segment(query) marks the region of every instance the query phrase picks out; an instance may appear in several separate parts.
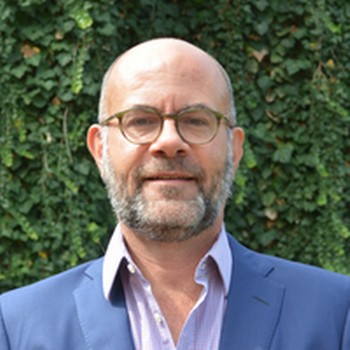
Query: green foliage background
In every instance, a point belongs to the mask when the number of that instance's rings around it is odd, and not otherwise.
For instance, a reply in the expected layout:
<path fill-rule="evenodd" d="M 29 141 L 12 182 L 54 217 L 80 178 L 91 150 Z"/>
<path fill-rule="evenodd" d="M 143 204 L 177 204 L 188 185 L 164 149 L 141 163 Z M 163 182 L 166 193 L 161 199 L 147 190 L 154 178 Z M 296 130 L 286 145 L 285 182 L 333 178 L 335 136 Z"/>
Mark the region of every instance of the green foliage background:
<path fill-rule="evenodd" d="M 350 140 L 350 4 L 338 0 L 243 0 L 191 1 L 171 0 L 84 0 L 1 0 L 0 5 L 0 231 L 0 291 L 26 284 L 102 254 L 114 224 L 114 220 L 102 183 L 86 148 L 85 137 L 88 126 L 96 120 L 100 83 L 105 70 L 118 54 L 135 44 L 153 37 L 172 36 L 183 38 L 203 48 L 218 58 L 227 69 L 233 81 L 239 122 L 246 130 L 245 158 L 236 178 L 234 196 L 227 206 L 227 227 L 240 241 L 257 250 L 320 266 L 343 273 L 350 274 Z"/>

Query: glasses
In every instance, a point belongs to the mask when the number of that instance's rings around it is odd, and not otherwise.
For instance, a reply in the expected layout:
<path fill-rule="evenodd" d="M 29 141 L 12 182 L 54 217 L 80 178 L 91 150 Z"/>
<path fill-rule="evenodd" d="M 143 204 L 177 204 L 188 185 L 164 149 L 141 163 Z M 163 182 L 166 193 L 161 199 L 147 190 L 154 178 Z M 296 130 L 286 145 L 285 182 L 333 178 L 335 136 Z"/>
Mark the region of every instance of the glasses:
<path fill-rule="evenodd" d="M 161 114 L 157 109 L 150 107 L 137 106 L 115 114 L 109 117 L 99 124 L 104 126 L 108 126 L 109 122 L 118 118 L 120 129 L 124 137 L 133 144 L 148 144 L 153 142 L 158 138 L 162 131 L 164 120 L 170 118 L 175 120 L 176 129 L 181 139 L 187 143 L 199 145 L 209 143 L 217 135 L 220 124 L 222 120 L 228 127 L 233 128 L 234 126 L 227 116 L 202 105 L 195 105 L 183 109 L 177 113 L 169 114 Z"/>

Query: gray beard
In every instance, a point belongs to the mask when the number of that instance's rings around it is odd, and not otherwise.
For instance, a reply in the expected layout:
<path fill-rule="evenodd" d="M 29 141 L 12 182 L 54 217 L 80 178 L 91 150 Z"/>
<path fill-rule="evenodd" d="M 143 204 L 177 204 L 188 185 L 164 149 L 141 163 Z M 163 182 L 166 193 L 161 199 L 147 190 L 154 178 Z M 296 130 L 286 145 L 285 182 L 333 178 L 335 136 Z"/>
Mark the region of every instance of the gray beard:
<path fill-rule="evenodd" d="M 104 173 L 103 180 L 105 184 L 110 202 L 118 220 L 122 222 L 138 235 L 149 240 L 164 242 L 181 242 L 198 235 L 213 224 L 220 213 L 231 193 L 233 164 L 231 155 L 232 151 L 230 146 L 224 166 L 211 177 L 209 188 L 206 192 L 201 184 L 205 183 L 205 176 L 200 167 L 189 162 L 182 157 L 171 159 L 164 158 L 152 161 L 152 165 L 141 165 L 137 170 L 134 176 L 136 187 L 135 194 L 128 195 L 127 183 L 125 174 L 117 175 L 114 170 L 105 144 L 103 160 Z M 176 189 L 168 187 L 161 188 L 163 199 L 150 201 L 146 199 L 142 193 L 142 176 L 151 170 L 160 172 L 174 170 L 187 172 L 193 174 L 198 178 L 199 194 L 196 198 L 188 200 L 176 200 Z"/>

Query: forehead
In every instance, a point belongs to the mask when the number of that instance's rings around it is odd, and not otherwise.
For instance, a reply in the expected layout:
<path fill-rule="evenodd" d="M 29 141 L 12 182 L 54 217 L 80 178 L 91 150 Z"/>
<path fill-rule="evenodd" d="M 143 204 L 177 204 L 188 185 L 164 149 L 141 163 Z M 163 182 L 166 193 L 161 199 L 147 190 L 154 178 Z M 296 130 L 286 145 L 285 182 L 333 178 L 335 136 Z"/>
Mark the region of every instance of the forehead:
<path fill-rule="evenodd" d="M 174 109 L 183 108 L 186 104 L 201 103 L 222 103 L 223 98 L 228 94 L 225 80 L 217 62 L 210 56 L 194 46 L 187 44 L 163 44 L 151 45 L 136 47 L 119 58 L 111 71 L 107 87 L 107 104 L 110 109 L 116 110 L 139 103 L 156 103 L 158 108 L 171 108 L 171 103 Z"/>
<path fill-rule="evenodd" d="M 181 74 L 197 73 L 202 75 L 205 71 L 218 70 L 218 65 L 216 61 L 204 51 L 188 43 L 176 40 L 155 40 L 137 46 L 124 53 L 118 60 L 115 65 L 116 71 L 121 75 L 130 75 L 145 71 L 154 72 L 173 72 L 175 71 Z"/>

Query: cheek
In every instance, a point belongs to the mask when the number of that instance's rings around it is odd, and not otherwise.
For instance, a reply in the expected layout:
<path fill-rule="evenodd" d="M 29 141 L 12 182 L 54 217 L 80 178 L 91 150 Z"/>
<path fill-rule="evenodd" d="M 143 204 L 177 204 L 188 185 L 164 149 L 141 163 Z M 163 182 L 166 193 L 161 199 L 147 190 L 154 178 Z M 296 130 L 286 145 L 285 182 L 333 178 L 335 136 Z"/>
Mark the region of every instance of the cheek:
<path fill-rule="evenodd" d="M 228 138 L 226 134 L 227 133 L 220 133 L 213 141 L 209 146 L 206 152 L 206 155 L 209 160 L 207 161 L 213 169 L 218 169 L 224 166 L 226 160 L 228 155 L 229 150 L 228 147 Z"/>
<path fill-rule="evenodd" d="M 124 139 L 117 128 L 108 134 L 108 153 L 114 168 L 119 172 L 126 172 L 133 162 L 133 159 L 137 157 L 137 146 L 132 144 Z"/>
<path fill-rule="evenodd" d="M 125 182 L 120 185 L 127 187 L 129 193 L 134 193 L 135 189 L 135 179 L 138 169 L 142 163 L 143 158 L 144 154 L 144 150 L 140 146 L 134 145 L 126 141 L 122 140 L 110 140 L 109 145 L 109 156 L 116 176 L 119 180 Z"/>
<path fill-rule="evenodd" d="M 208 149 L 202 157 L 197 157 L 198 165 L 201 167 L 205 177 L 205 182 L 204 186 L 211 186 L 219 180 L 218 175 L 222 173 L 225 167 L 225 164 L 227 156 L 226 150 L 225 152 L 223 148 L 221 148 L 222 152 L 217 152 L 219 146 L 213 146 Z"/>
<path fill-rule="evenodd" d="M 208 150 L 207 154 L 207 158 L 205 170 L 208 182 L 212 185 L 216 183 L 221 180 L 221 178 L 227 170 L 227 163 L 228 157 L 230 157 L 227 143 L 221 142 L 214 145 Z"/>

